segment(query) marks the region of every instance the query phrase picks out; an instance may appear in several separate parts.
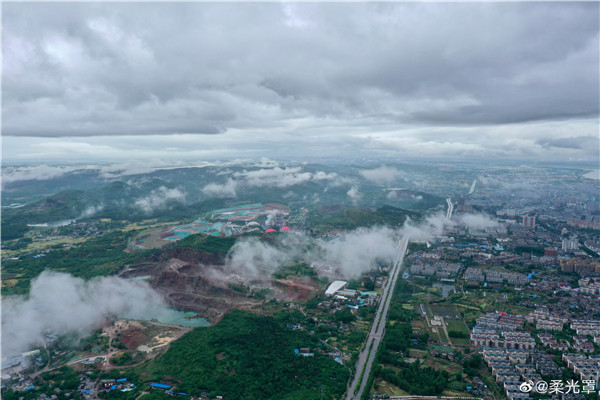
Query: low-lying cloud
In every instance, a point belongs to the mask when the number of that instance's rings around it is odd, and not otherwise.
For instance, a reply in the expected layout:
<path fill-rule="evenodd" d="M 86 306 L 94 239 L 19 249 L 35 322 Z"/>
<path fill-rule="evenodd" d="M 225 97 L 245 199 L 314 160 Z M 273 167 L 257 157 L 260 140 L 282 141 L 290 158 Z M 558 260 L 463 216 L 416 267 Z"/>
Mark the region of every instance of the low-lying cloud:
<path fill-rule="evenodd" d="M 335 181 L 339 176 L 335 173 L 327 173 L 323 171 L 318 171 L 314 173 L 302 171 L 302 167 L 288 167 L 282 168 L 278 166 L 271 168 L 264 168 L 255 170 L 236 172 L 223 183 L 210 183 L 203 188 L 203 193 L 209 196 L 222 197 L 235 197 L 239 188 L 244 186 L 251 187 L 269 187 L 284 188 L 313 181 Z"/>
<path fill-rule="evenodd" d="M 424 221 L 420 222 L 416 222 L 409 219 L 405 222 L 400 231 L 402 235 L 408 235 L 411 241 L 429 241 L 434 239 L 435 237 L 443 234 L 446 227 L 454 226 L 454 222 L 446 218 L 444 213 L 439 212 L 426 217 Z"/>
<path fill-rule="evenodd" d="M 2 169 L 2 185 L 4 185 L 20 181 L 35 180 L 48 180 L 58 178 L 68 173 L 81 169 L 81 167 L 63 166 L 39 165 L 34 166 L 14 167 L 7 167 Z"/>
<path fill-rule="evenodd" d="M 331 240 L 319 239 L 313 239 L 300 232 L 290 232 L 284 236 L 277 239 L 275 244 L 262 242 L 255 238 L 239 240 L 230 251 L 226 267 L 227 271 L 249 279 L 264 277 L 268 276 L 284 264 L 294 262 L 304 262 L 308 264 L 325 264 L 335 266 L 336 274 L 345 278 L 355 277 L 374 268 L 377 262 L 391 262 L 396 254 L 399 237 L 399 232 L 386 227 L 375 227 L 371 228 L 361 228 L 343 234 Z"/>
<path fill-rule="evenodd" d="M 381 166 L 375 169 L 361 170 L 359 173 L 366 179 L 373 182 L 380 184 L 391 183 L 397 180 L 403 173 L 394 167 L 385 166 Z"/>
<path fill-rule="evenodd" d="M 74 332 L 82 335 L 86 335 L 112 317 L 139 319 L 158 318 L 170 312 L 160 295 L 150 288 L 147 283 L 139 281 L 131 281 L 115 277 L 95 278 L 87 282 L 68 274 L 45 271 L 31 282 L 31 288 L 28 297 L 8 297 L 3 299 L 2 316 L 2 354 L 8 356 L 19 354 L 38 344 L 43 343 L 43 335 L 49 332 L 60 334 Z"/>
<path fill-rule="evenodd" d="M 165 207 L 169 201 L 185 202 L 186 194 L 182 190 L 175 188 L 168 188 L 164 186 L 160 186 L 160 187 L 152 191 L 146 196 L 135 201 L 135 206 L 139 207 L 144 213 L 148 214 L 152 213 L 156 209 L 160 209 Z"/>
<path fill-rule="evenodd" d="M 362 197 L 362 192 L 361 194 L 357 186 L 353 186 L 348 190 L 347 194 L 353 203 L 356 204 Z"/>
<path fill-rule="evenodd" d="M 246 278 L 257 278 L 261 276 L 268 275 L 273 272 L 281 265 L 292 260 L 292 254 L 282 250 L 278 247 L 262 242 L 255 238 L 237 241 L 231 250 L 227 265 L 228 270 Z"/>
<path fill-rule="evenodd" d="M 79 218 L 88 218 L 93 216 L 104 209 L 104 205 L 103 204 L 99 204 L 97 205 L 91 205 L 84 209 Z"/>
<path fill-rule="evenodd" d="M 235 197 L 237 194 L 237 187 L 239 186 L 239 182 L 232 179 L 233 178 L 228 178 L 226 182 L 222 184 L 215 183 L 211 183 L 205 186 L 202 190 L 205 195 L 215 197 Z"/>
<path fill-rule="evenodd" d="M 492 219 L 486 214 L 463 214 L 458 217 L 458 221 L 466 226 L 472 230 L 483 230 L 499 226 L 498 222 Z"/>
<path fill-rule="evenodd" d="M 395 229 L 384 227 L 359 228 L 342 234 L 330 240 L 320 238 L 314 239 L 300 232 L 290 232 L 275 238 L 273 243 L 263 242 L 255 238 L 239 240 L 230 251 L 225 268 L 227 272 L 249 279 L 267 277 L 285 263 L 304 262 L 310 265 L 326 265 L 334 267 L 325 271 L 317 270 L 318 273 L 343 278 L 353 278 L 371 270 L 380 262 L 391 262 L 395 259 L 398 250 L 397 245 L 402 237 L 409 236 L 411 241 L 430 241 L 443 234 L 446 229 L 455 226 L 457 222 L 447 219 L 443 212 L 438 212 L 427 217 L 422 221 L 407 220 L 401 228 Z M 482 214 L 464 215 L 458 222 L 473 228 L 484 229 L 498 224 L 494 221 Z"/>

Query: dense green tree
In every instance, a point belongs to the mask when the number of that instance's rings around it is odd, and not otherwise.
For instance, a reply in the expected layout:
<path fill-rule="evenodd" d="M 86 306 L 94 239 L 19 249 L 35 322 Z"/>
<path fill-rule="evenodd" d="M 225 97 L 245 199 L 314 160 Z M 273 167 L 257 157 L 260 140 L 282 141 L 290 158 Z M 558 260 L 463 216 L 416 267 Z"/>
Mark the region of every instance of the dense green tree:
<path fill-rule="evenodd" d="M 337 398 L 345 391 L 349 373 L 345 368 L 328 357 L 318 353 L 319 342 L 317 335 L 310 335 L 304 331 L 290 330 L 280 318 L 259 316 L 240 311 L 233 311 L 225 316 L 217 325 L 206 328 L 197 328 L 172 344 L 165 354 L 139 369 L 148 372 L 148 380 L 176 384 L 178 390 L 191 394 L 198 394 L 203 391 L 238 399 L 319 399 L 322 387 L 326 399 Z M 313 357 L 304 357 L 296 354 L 294 350 L 307 346 L 315 353 Z"/>

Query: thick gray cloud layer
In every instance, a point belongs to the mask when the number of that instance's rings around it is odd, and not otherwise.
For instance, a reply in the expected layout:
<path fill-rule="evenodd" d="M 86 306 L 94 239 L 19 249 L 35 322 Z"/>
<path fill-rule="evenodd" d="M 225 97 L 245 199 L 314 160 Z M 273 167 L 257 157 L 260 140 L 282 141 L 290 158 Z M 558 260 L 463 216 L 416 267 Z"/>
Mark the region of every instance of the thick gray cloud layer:
<path fill-rule="evenodd" d="M 597 140 L 599 97 L 598 3 L 422 4 L 398 3 L 310 4 L 269 3 L 221 4 L 197 3 L 68 4 L 8 3 L 3 6 L 3 135 L 19 137 L 5 144 L 40 153 L 61 154 L 67 151 L 118 154 L 118 148 L 133 146 L 128 156 L 148 157 L 186 150 L 190 157 L 222 156 L 226 148 L 237 148 L 241 155 L 262 156 L 274 147 L 294 144 L 294 152 L 314 155 L 314 149 L 337 147 L 337 151 L 405 152 L 415 154 L 525 157 L 561 154 L 572 159 L 589 159 L 597 149 Z M 157 135 L 153 145 L 136 143 L 136 135 Z M 65 138 L 29 140 L 24 137 Z M 120 137 L 92 139 L 106 134 Z"/>

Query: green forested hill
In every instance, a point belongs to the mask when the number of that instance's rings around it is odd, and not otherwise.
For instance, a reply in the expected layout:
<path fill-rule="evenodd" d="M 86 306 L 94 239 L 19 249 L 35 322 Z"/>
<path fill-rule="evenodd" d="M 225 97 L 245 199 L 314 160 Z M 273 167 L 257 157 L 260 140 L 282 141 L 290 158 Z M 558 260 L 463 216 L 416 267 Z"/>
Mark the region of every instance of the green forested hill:
<path fill-rule="evenodd" d="M 87 279 L 97 276 L 104 276 L 113 274 L 120 270 L 124 265 L 142 260 L 156 253 L 156 250 L 149 250 L 133 254 L 124 251 L 129 240 L 131 234 L 127 232 L 115 231 L 102 236 L 90 239 L 82 244 L 69 249 L 59 249 L 49 252 L 43 257 L 28 255 L 16 260 L 3 260 L 2 265 L 3 280 L 7 277 L 16 279 L 16 285 L 3 287 L 2 291 L 4 295 L 25 294 L 29 291 L 30 281 L 46 269 L 50 269 L 54 271 L 68 273 L 74 276 Z"/>
<path fill-rule="evenodd" d="M 204 391 L 230 399 L 296 399 L 300 400 L 321 399 L 321 389 L 325 399 L 339 398 L 344 392 L 349 374 L 347 369 L 327 356 L 317 354 L 318 340 L 304 331 L 293 331 L 274 318 L 255 315 L 240 311 L 234 311 L 224 316 L 223 320 L 213 327 L 197 328 L 172 344 L 169 350 L 162 356 L 141 367 L 147 374 L 148 381 L 159 381 L 176 385 L 178 390 L 191 394 L 198 394 Z M 296 356 L 294 349 L 306 346 L 316 353 L 314 357 Z"/>
<path fill-rule="evenodd" d="M 187 248 L 191 248 L 197 250 L 202 250 L 210 253 L 219 254 L 227 254 L 235 243 L 236 239 L 228 237 L 223 238 L 221 237 L 217 237 L 201 234 L 193 234 L 179 241 L 174 247 Z"/>
<path fill-rule="evenodd" d="M 405 221 L 407 217 L 416 218 L 420 216 L 420 212 L 406 210 L 388 205 L 384 205 L 376 210 L 372 210 L 360 208 L 340 206 L 330 206 L 315 210 L 310 213 L 307 218 L 309 225 L 316 231 L 325 231 L 331 229 L 354 229 L 360 227 L 368 227 L 376 225 L 381 225 L 396 226 L 401 224 Z"/>

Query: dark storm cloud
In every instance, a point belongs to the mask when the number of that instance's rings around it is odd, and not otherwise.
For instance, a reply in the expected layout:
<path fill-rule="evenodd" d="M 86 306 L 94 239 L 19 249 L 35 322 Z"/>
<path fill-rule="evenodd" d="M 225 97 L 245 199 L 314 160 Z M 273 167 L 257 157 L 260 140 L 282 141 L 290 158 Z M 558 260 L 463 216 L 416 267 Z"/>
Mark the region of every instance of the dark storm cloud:
<path fill-rule="evenodd" d="M 443 155 L 501 157 L 563 157 L 575 160 L 597 158 L 594 148 L 568 140 L 597 134 L 599 101 L 599 3 L 549 3 L 252 3 L 230 4 L 194 3 L 7 3 L 3 5 L 3 57 L 2 120 L 5 139 L 4 155 L 19 159 L 47 154 L 56 159 L 78 152 L 78 156 L 163 157 L 167 152 L 195 157 L 282 154 L 343 154 L 366 151 L 376 154 Z M 138 135 L 155 135 L 153 139 L 137 140 Z"/>
<path fill-rule="evenodd" d="M 550 139 L 539 139 L 535 142 L 543 146 L 552 147 L 571 149 L 584 149 L 586 148 L 599 149 L 600 140 L 597 135 L 596 137 L 590 136 L 580 136 L 576 137 L 569 137 Z"/>
<path fill-rule="evenodd" d="M 4 59 L 3 118 L 5 135 L 64 136 L 78 135 L 123 134 L 216 133 L 232 129 L 278 126 L 281 122 L 295 118 L 353 120 L 366 117 L 390 123 L 431 124 L 493 124 L 594 116 L 598 115 L 598 4 L 535 3 L 519 4 L 188 4 L 66 4 L 7 3 L 4 7 Z"/>

